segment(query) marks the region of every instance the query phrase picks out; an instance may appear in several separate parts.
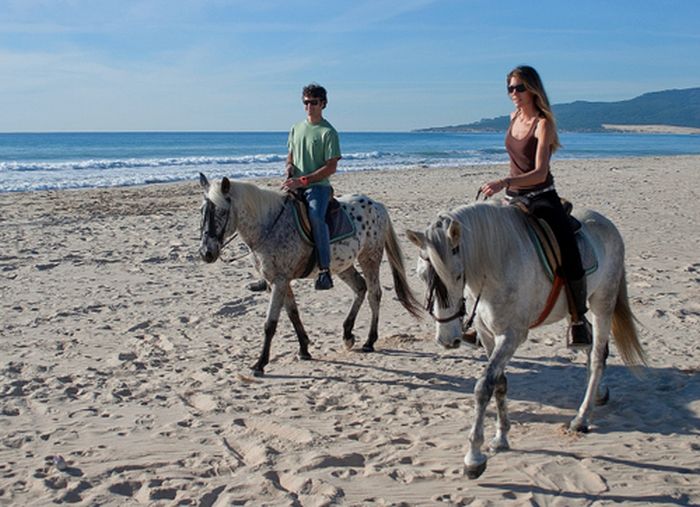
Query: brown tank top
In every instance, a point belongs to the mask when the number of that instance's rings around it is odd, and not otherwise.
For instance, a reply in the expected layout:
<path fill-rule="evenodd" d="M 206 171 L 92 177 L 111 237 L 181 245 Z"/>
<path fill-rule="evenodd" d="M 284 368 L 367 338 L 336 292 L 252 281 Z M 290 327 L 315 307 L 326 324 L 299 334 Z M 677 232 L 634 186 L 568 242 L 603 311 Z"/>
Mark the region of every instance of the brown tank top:
<path fill-rule="evenodd" d="M 515 116 L 510 124 L 506 134 L 505 142 L 505 146 L 510 158 L 510 176 L 515 177 L 533 171 L 535 168 L 538 140 L 535 135 L 536 128 L 539 122 L 539 118 L 534 121 L 526 136 L 522 139 L 516 139 L 511 132 Z M 525 187 L 512 186 L 511 189 L 517 192 L 527 191 L 528 192 L 545 188 L 553 184 L 553 177 L 549 171 L 544 182 L 533 186 Z"/>

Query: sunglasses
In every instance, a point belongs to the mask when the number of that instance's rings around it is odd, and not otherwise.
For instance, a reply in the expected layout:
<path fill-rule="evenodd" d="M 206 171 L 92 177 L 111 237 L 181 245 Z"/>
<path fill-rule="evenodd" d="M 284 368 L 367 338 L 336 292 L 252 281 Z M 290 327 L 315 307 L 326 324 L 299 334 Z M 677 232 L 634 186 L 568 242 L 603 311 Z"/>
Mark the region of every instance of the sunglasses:
<path fill-rule="evenodd" d="M 310 100 L 303 100 L 303 104 L 306 106 L 308 105 L 315 106 L 319 105 L 320 101 L 319 99 L 312 99 Z"/>
<path fill-rule="evenodd" d="M 507 90 L 508 94 L 511 94 L 515 92 L 520 93 L 522 93 L 526 91 L 526 89 L 525 85 L 521 83 L 513 86 L 507 86 Z"/>

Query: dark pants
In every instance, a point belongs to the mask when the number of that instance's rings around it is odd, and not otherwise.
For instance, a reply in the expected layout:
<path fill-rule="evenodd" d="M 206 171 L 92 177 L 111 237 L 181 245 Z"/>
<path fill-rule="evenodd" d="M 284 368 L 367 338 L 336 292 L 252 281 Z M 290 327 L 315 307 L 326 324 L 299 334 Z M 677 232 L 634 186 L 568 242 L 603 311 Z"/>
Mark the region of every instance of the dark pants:
<path fill-rule="evenodd" d="M 577 243 L 570 223 L 556 190 L 552 190 L 530 198 L 530 210 L 532 214 L 546 222 L 552 230 L 559 244 L 562 258 L 562 275 L 568 280 L 579 280 L 585 276 Z"/>

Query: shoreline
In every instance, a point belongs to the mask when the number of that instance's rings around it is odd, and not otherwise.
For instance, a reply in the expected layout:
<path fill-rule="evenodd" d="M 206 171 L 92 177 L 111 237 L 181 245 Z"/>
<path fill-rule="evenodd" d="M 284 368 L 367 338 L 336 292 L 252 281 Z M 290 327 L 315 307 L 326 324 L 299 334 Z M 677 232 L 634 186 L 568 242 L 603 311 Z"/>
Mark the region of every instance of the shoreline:
<path fill-rule="evenodd" d="M 338 171 L 332 178 L 352 177 L 356 175 L 376 173 L 381 174 L 391 174 L 403 172 L 455 170 L 466 170 L 473 169 L 473 174 L 478 174 L 485 169 L 497 167 L 507 167 L 507 162 L 494 163 L 488 162 L 481 164 L 467 164 L 431 167 L 423 165 L 415 165 L 410 167 L 394 168 L 386 168 L 346 171 Z M 185 180 L 128 185 L 97 187 L 64 188 L 33 190 L 8 191 L 0 192 L 0 197 L 8 195 L 35 194 L 59 192 L 79 192 L 119 190 L 186 185 L 198 179 L 194 177 L 190 180 Z M 640 155 L 591 158 L 554 158 L 551 164 L 556 177 L 556 170 L 559 165 L 565 166 L 571 163 L 581 162 L 602 163 L 626 163 L 637 161 L 641 163 L 648 159 L 689 159 L 696 158 L 700 161 L 700 154 L 683 154 L 679 155 Z M 274 181 L 278 179 L 270 176 L 248 177 L 229 176 L 229 178 L 242 181 L 260 182 L 265 185 L 270 185 Z"/>
<path fill-rule="evenodd" d="M 481 350 L 444 350 L 435 343 L 433 321 L 412 319 L 396 300 L 391 275 L 384 259 L 380 277 L 383 289 L 376 354 L 344 349 L 341 329 L 353 295 L 338 278 L 331 293 L 313 291 L 312 279 L 292 283 L 302 320 L 311 339 L 312 361 L 298 361 L 295 332 L 285 315 L 280 319 L 265 378 L 253 378 L 248 370 L 260 353 L 269 295 L 248 292 L 244 286 L 258 277 L 249 258 L 226 262 L 247 250 L 233 241 L 221 260 L 207 266 L 198 257 L 201 192 L 197 181 L 114 188 L 0 193 L 0 314 L 0 503 L 23 505 L 77 502 L 110 506 L 137 503 L 316 505 L 557 504 L 700 504 L 697 461 L 700 420 L 700 348 L 695 331 L 700 324 L 700 238 L 696 232 L 700 206 L 696 190 L 700 156 L 651 157 L 559 160 L 552 163 L 558 191 L 577 207 L 596 208 L 616 224 L 625 240 L 628 294 L 650 365 L 639 379 L 623 366 L 613 343 L 604 381 L 611 391 L 611 403 L 595 408 L 590 434 L 570 435 L 562 429 L 574 416 L 584 393 L 586 356 L 566 348 L 564 322 L 533 330 L 507 367 L 512 451 L 489 455 L 488 469 L 478 481 L 467 480 L 462 465 L 471 421 L 474 385 L 487 363 Z M 403 251 L 409 283 L 421 301 L 424 289 L 414 270 L 418 253 L 405 236 L 406 229 L 423 230 L 438 213 L 472 201 L 481 182 L 504 175 L 506 164 L 344 173 L 332 177 L 338 194 L 362 192 L 386 205 Z M 370 329 L 367 302 L 358 315 L 355 333 L 360 344 Z M 495 434 L 493 400 L 487 411 L 485 439 Z M 281 178 L 255 179 L 259 186 L 278 188 Z M 52 461 L 62 455 L 68 468 L 60 471 Z"/>

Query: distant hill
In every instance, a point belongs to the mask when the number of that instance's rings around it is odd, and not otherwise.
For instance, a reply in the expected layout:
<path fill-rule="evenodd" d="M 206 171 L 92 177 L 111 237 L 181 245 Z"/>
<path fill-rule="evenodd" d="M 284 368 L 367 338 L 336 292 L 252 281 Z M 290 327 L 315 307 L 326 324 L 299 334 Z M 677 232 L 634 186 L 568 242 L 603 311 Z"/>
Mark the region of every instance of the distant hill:
<path fill-rule="evenodd" d="M 700 129 L 700 87 L 695 88 L 669 90 L 647 93 L 629 100 L 613 102 L 595 102 L 581 101 L 552 105 L 559 129 L 563 131 L 596 132 L 609 130 L 603 125 L 625 126 L 664 125 Z M 509 116 L 501 116 L 495 118 L 485 119 L 472 123 L 452 126 L 428 128 L 417 130 L 422 132 L 439 131 L 444 132 L 457 131 L 506 131 L 509 121 Z"/>

